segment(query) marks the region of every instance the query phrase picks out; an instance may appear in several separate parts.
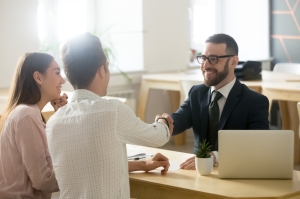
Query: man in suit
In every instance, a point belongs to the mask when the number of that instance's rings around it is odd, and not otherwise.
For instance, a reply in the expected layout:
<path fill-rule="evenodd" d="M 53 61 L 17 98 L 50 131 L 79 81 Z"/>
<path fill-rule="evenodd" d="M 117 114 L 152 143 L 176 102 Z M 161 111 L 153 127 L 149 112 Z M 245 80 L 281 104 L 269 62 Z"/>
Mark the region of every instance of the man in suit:
<path fill-rule="evenodd" d="M 218 141 L 217 134 L 219 129 L 269 129 L 268 113 L 269 107 L 269 101 L 265 96 L 251 90 L 246 86 L 238 81 L 234 74 L 234 70 L 239 61 L 238 54 L 238 46 L 236 42 L 231 36 L 224 34 L 215 34 L 207 39 L 202 55 L 197 57 L 201 69 L 204 77 L 204 84 L 196 85 L 191 88 L 187 99 L 171 117 L 174 121 L 174 126 L 173 135 L 177 135 L 190 128 L 193 128 L 194 134 L 194 146 L 198 146 L 198 141 L 206 139 L 212 146 L 212 152 L 211 154 L 214 158 L 214 164 L 218 163 Z M 180 165 L 182 169 L 195 169 L 194 157 L 193 156 Z"/>

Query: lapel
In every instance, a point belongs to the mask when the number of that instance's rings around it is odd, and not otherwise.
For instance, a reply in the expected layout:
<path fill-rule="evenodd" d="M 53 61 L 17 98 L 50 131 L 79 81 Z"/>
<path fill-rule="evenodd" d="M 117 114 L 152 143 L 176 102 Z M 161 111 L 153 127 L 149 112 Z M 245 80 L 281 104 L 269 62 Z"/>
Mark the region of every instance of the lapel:
<path fill-rule="evenodd" d="M 209 110 L 210 96 L 210 89 L 211 88 L 207 89 L 206 93 L 204 93 L 204 95 L 202 99 L 203 99 L 201 103 L 200 112 L 203 116 L 202 118 L 201 116 L 201 126 L 200 124 L 202 132 L 205 132 L 204 135 L 205 133 L 204 137 L 206 137 L 208 132 L 208 124 L 209 112 L 208 108 Z M 200 95 L 199 97 L 201 97 Z"/>
<path fill-rule="evenodd" d="M 223 110 L 222 113 L 219 124 L 219 129 L 223 129 L 226 123 L 228 118 L 232 112 L 233 109 L 236 105 L 240 99 L 241 95 L 242 84 L 237 80 L 236 81 L 229 94 L 227 99 Z"/>

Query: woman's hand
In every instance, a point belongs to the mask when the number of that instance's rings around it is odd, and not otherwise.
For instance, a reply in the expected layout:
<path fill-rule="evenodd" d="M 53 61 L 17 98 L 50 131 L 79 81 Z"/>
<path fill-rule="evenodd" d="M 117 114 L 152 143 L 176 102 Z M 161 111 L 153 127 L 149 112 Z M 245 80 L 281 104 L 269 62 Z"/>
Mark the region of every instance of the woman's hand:
<path fill-rule="evenodd" d="M 68 102 L 68 97 L 66 93 L 63 93 L 60 99 L 55 100 L 51 101 L 51 105 L 52 105 L 55 111 L 55 112 L 61 107 L 67 104 Z"/>

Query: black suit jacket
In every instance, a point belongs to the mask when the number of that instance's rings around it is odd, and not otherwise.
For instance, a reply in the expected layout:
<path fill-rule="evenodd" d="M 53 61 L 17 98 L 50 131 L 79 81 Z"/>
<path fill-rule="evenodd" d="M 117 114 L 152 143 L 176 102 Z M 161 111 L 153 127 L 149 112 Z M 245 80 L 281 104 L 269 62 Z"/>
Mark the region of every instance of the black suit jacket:
<path fill-rule="evenodd" d="M 263 95 L 253 91 L 243 84 L 242 85 L 237 79 L 229 94 L 220 118 L 219 125 L 219 129 L 237 130 L 254 129 L 269 129 L 268 113 L 269 107 L 269 100 Z M 210 88 L 203 84 L 194 86 L 190 89 L 188 97 L 175 113 L 171 114 L 171 116 L 174 121 L 174 126 L 173 135 L 176 135 L 192 127 L 194 132 L 194 146 L 198 146 L 198 141 L 204 139 L 208 140 L 208 109 L 210 101 Z M 215 150 L 217 150 L 218 141 L 217 141 Z"/>

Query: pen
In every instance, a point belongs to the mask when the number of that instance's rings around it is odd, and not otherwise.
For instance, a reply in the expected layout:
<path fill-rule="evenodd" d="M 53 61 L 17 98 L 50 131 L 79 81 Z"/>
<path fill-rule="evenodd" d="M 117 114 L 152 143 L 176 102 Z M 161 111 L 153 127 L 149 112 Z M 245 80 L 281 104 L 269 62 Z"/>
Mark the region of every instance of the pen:
<path fill-rule="evenodd" d="M 137 157 L 132 160 L 139 160 L 147 157 Z"/>
<path fill-rule="evenodd" d="M 139 160 L 144 158 L 146 157 L 131 157 L 133 158 L 128 158 L 128 160 Z"/>
<path fill-rule="evenodd" d="M 128 158 L 128 160 L 138 160 L 143 159 L 147 157 L 151 157 L 154 155 L 148 155 L 144 156 L 136 157 L 132 158 Z"/>

